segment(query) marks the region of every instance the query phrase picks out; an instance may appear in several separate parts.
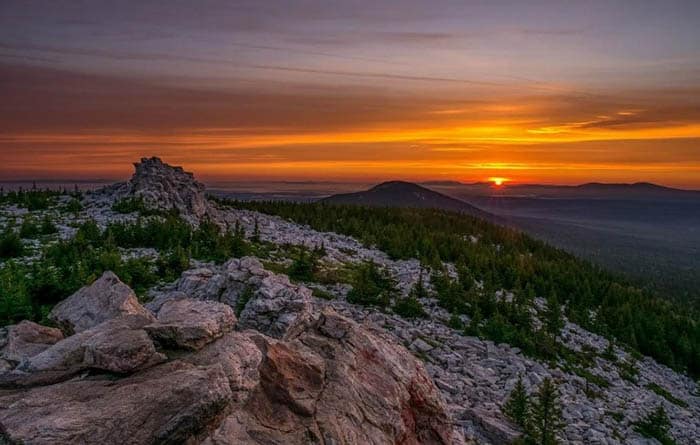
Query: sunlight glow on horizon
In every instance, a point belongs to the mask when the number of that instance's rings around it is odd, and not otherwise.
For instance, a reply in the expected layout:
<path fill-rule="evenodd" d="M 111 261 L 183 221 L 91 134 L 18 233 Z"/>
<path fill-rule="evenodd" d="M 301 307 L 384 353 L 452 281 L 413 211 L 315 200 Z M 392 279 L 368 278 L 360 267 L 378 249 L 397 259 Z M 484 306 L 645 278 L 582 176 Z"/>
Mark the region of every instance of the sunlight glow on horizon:
<path fill-rule="evenodd" d="M 490 177 L 489 176 L 488 181 L 493 183 L 494 186 L 499 187 L 506 183 L 507 182 L 509 182 L 509 179 L 504 177 Z"/>

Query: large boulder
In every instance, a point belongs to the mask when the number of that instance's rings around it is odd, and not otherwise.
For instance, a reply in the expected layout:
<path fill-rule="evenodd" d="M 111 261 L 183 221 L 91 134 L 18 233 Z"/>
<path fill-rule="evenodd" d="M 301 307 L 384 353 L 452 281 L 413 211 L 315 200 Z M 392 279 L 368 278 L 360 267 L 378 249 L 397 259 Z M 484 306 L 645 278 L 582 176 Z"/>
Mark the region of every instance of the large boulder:
<path fill-rule="evenodd" d="M 66 338 L 52 345 L 40 353 L 21 362 L 14 372 L 3 375 L 0 381 L 4 386 L 27 386 L 51 383 L 64 380 L 86 369 L 100 370 L 115 373 L 131 373 L 151 366 L 165 360 L 165 356 L 157 351 L 153 342 L 143 328 L 152 322 L 151 318 L 138 315 L 125 315 L 106 321 L 95 327 Z"/>
<path fill-rule="evenodd" d="M 155 367 L 143 373 L 115 381 L 109 378 L 77 380 L 21 391 L 5 393 L 0 396 L 0 429 L 8 443 L 47 444 L 177 444 L 186 443 L 205 431 L 217 419 L 229 404 L 231 392 L 226 376 L 220 365 L 196 366 L 178 360 Z"/>
<path fill-rule="evenodd" d="M 183 348 L 197 350 L 228 332 L 234 327 L 236 320 L 233 310 L 228 306 L 219 302 L 188 299 L 173 299 L 164 303 L 158 311 L 157 322 L 145 327 L 149 334 L 162 345 L 168 347 Z"/>
<path fill-rule="evenodd" d="M 184 171 L 181 167 L 168 165 L 159 158 L 152 157 L 150 158 L 142 158 L 140 162 L 135 163 L 135 173 L 127 184 L 128 194 L 142 199 L 148 208 L 163 210 L 177 210 L 180 215 L 192 222 L 197 222 L 206 217 L 216 221 L 218 216 L 207 200 L 204 193 L 205 188 L 203 184 L 195 180 L 192 173 Z"/>
<path fill-rule="evenodd" d="M 133 291 L 112 272 L 106 271 L 102 276 L 90 285 L 82 288 L 72 295 L 55 306 L 49 315 L 50 319 L 55 322 L 68 334 L 81 332 L 91 328 L 109 319 L 128 314 L 137 315 L 154 319 L 153 315 L 139 303 Z"/>
<path fill-rule="evenodd" d="M 18 363 L 40 353 L 59 341 L 63 339 L 63 334 L 59 329 L 43 326 L 27 320 L 24 320 L 16 325 L 12 325 L 0 329 L 0 359 L 7 361 L 12 365 L 16 365 Z"/>
<path fill-rule="evenodd" d="M 197 365 L 209 365 L 220 364 L 228 378 L 234 400 L 238 402 L 243 402 L 257 385 L 260 379 L 259 365 L 262 361 L 263 355 L 258 343 L 264 341 L 261 335 L 253 331 L 247 331 L 241 332 L 233 331 L 226 334 L 220 339 L 210 344 L 193 354 L 183 357 L 182 359 Z"/>
<path fill-rule="evenodd" d="M 254 329 L 276 338 L 284 338 L 298 326 L 308 322 L 311 316 L 311 291 L 306 287 L 292 285 L 286 276 L 273 274 L 262 279 L 258 288 L 254 291 L 251 299 L 247 301 L 240 315 L 241 326 Z"/>

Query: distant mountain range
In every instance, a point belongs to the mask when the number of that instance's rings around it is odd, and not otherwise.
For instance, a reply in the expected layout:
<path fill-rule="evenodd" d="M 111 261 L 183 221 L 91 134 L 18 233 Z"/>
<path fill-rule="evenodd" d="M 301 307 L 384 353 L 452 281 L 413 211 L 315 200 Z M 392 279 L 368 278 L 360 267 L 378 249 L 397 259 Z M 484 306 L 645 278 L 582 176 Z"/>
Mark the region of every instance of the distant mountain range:
<path fill-rule="evenodd" d="M 389 181 L 360 192 L 338 194 L 325 198 L 323 202 L 356 205 L 423 208 L 433 208 L 464 213 L 518 229 L 568 251 L 629 275 L 655 288 L 668 291 L 682 299 L 700 299 L 700 230 L 700 191 L 680 190 L 648 183 L 622 184 L 589 183 L 577 186 L 515 185 L 496 187 L 488 183 L 466 184 L 448 181 L 430 182 L 420 185 L 408 182 Z"/>
<path fill-rule="evenodd" d="M 418 208 L 435 208 L 468 214 L 474 216 L 491 219 L 492 215 L 470 204 L 435 191 L 414 183 L 399 181 L 388 181 L 375 186 L 366 191 L 338 194 L 325 198 L 321 201 L 328 203 L 373 206 L 409 207 Z"/>
<path fill-rule="evenodd" d="M 691 199 L 700 198 L 700 190 L 686 190 L 667 187 L 647 182 L 628 183 L 600 183 L 592 182 L 574 186 L 560 185 L 520 184 L 506 184 L 499 187 L 487 182 L 465 183 L 454 181 L 428 181 L 420 184 L 424 186 L 455 197 L 486 196 L 545 198 L 560 198 L 615 199 Z"/>

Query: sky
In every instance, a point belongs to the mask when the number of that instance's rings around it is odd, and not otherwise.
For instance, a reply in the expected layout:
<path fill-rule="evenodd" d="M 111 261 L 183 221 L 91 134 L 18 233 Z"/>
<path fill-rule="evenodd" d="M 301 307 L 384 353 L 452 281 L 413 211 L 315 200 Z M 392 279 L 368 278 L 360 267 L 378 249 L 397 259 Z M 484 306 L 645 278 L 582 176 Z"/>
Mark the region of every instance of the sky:
<path fill-rule="evenodd" d="M 330 180 L 367 181 L 391 179 L 480 181 L 499 176 L 515 182 L 561 183 L 649 181 L 677 187 L 700 189 L 700 1 L 446 1 L 388 0 L 262 1 L 63 1 L 1 0 L 0 5 L 0 180 L 126 178 L 132 171 L 131 163 L 143 156 L 157 156 L 192 171 L 205 180 Z"/>

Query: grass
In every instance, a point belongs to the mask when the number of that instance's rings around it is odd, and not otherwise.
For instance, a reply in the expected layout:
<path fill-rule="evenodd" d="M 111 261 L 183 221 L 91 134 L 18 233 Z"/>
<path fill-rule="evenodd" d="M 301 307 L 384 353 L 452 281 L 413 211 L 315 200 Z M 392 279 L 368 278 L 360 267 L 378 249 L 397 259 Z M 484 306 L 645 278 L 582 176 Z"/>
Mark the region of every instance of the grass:
<path fill-rule="evenodd" d="M 646 385 L 646 388 L 652 391 L 661 396 L 670 402 L 680 407 L 687 408 L 688 404 L 684 401 L 675 397 L 669 392 L 665 389 L 659 385 L 655 383 L 650 383 Z"/>

